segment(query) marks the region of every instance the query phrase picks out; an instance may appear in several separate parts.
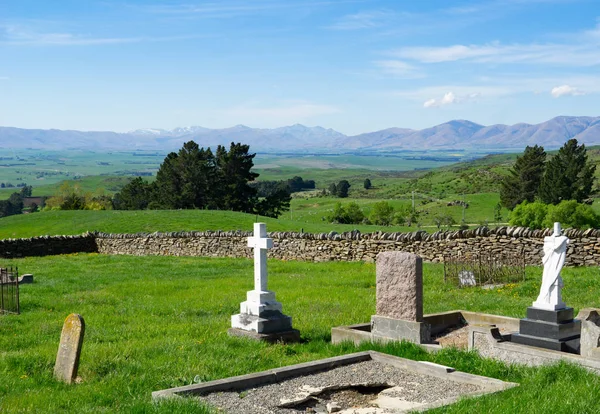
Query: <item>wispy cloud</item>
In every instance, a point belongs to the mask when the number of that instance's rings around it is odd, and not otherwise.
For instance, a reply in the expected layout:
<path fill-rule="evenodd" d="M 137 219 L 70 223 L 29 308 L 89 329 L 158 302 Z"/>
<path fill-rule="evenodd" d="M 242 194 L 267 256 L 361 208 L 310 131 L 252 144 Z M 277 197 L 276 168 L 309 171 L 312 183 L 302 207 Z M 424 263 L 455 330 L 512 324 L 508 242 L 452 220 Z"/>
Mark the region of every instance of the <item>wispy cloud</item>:
<path fill-rule="evenodd" d="M 373 10 L 371 11 L 364 11 L 357 13 L 343 16 L 336 22 L 328 27 L 329 29 L 336 30 L 356 30 L 382 27 L 399 17 L 398 13 L 390 10 Z"/>
<path fill-rule="evenodd" d="M 328 6 L 340 3 L 356 2 L 359 0 L 325 1 L 291 1 L 272 0 L 238 1 L 225 0 L 218 2 L 197 2 L 173 4 L 174 3 L 166 3 L 150 5 L 145 5 L 129 4 L 129 6 L 147 13 L 169 15 L 193 15 L 200 18 L 230 18 L 244 15 L 259 14 L 295 9 L 308 9 L 321 6 Z"/>
<path fill-rule="evenodd" d="M 554 98 L 558 98 L 564 96 L 574 96 L 585 95 L 585 92 L 577 88 L 573 87 L 569 85 L 563 85 L 561 86 L 553 87 L 550 93 Z"/>
<path fill-rule="evenodd" d="M 459 61 L 466 61 L 476 63 L 509 64 L 521 63 L 526 64 L 552 64 L 570 66 L 587 67 L 600 64 L 600 23 L 594 29 L 581 32 L 574 35 L 571 41 L 563 43 L 535 44 L 516 44 L 508 45 L 497 42 L 479 45 L 475 44 L 467 45 L 462 44 L 440 47 L 406 47 L 391 51 L 390 55 L 403 59 L 432 64 Z"/>
<path fill-rule="evenodd" d="M 382 60 L 380 61 L 374 61 L 375 65 L 381 69 L 383 73 L 397 77 L 408 79 L 412 79 L 421 78 L 425 77 L 425 73 L 417 67 L 400 60 Z"/>
<path fill-rule="evenodd" d="M 121 44 L 128 43 L 136 43 L 148 41 L 152 42 L 182 40 L 201 37 L 197 35 L 183 36 L 174 36 L 152 37 L 143 36 L 135 37 L 98 37 L 69 33 L 56 33 L 34 31 L 22 26 L 16 25 L 4 25 L 0 27 L 0 44 L 8 45 L 39 46 L 76 46 L 99 45 Z"/>

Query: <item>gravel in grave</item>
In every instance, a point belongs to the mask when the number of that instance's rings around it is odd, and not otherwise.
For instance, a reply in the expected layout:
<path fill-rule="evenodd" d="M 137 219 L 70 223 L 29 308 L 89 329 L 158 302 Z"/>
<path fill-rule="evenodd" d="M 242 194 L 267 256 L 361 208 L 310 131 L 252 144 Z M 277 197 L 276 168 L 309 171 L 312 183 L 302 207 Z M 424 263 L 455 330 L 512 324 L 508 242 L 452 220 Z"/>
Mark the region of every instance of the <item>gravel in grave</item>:
<path fill-rule="evenodd" d="M 429 403 L 481 390 L 477 385 L 465 384 L 417 373 L 374 361 L 365 361 L 305 376 L 297 377 L 273 384 L 232 392 L 219 392 L 202 396 L 202 400 L 218 408 L 220 412 L 232 414 L 250 414 L 254 413 L 271 414 L 290 414 L 304 412 L 315 412 L 301 405 L 296 408 L 279 408 L 282 399 L 289 399 L 300 393 L 301 388 L 306 385 L 317 388 L 328 387 L 343 384 L 386 384 L 390 386 L 399 386 L 403 387 L 402 399 L 419 403 Z M 326 391 L 317 397 L 320 407 L 331 401 L 336 401 L 343 409 L 372 407 L 371 401 L 377 397 L 376 393 L 364 394 L 355 390 Z"/>

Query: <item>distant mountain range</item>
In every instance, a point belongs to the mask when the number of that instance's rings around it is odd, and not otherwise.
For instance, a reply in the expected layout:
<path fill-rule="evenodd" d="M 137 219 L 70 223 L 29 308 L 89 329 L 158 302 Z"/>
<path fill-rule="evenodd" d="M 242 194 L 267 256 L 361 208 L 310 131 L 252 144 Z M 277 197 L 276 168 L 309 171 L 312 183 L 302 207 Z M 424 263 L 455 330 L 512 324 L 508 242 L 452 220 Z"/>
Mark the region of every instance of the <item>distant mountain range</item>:
<path fill-rule="evenodd" d="M 92 131 L 22 129 L 11 127 L 0 127 L 0 148 L 117 150 L 153 150 L 176 151 L 185 141 L 193 140 L 203 147 L 215 147 L 220 144 L 227 145 L 232 142 L 240 142 L 250 145 L 252 151 L 267 152 L 296 152 L 319 151 L 339 152 L 356 151 L 446 150 L 459 149 L 490 151 L 522 150 L 528 145 L 541 145 L 548 149 L 556 149 L 571 137 L 587 145 L 600 145 L 600 117 L 560 116 L 539 124 L 492 125 L 485 126 L 464 120 L 455 120 L 422 130 L 393 128 L 352 136 L 348 136 L 334 130 L 320 127 L 308 127 L 300 124 L 272 129 L 251 128 L 243 125 L 222 129 L 211 129 L 197 126 L 178 128 L 172 130 L 154 129 L 141 129 L 124 133 Z"/>

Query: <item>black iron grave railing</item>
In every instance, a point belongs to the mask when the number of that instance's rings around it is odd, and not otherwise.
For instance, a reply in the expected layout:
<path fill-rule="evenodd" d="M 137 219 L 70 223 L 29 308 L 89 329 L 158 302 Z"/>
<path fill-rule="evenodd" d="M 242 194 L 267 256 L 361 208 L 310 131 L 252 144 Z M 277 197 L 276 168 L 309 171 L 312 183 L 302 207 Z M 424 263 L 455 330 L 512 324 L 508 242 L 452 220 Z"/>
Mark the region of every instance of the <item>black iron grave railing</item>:
<path fill-rule="evenodd" d="M 0 313 L 19 314 L 19 285 L 18 268 L 0 268 Z"/>
<path fill-rule="evenodd" d="M 448 255 L 444 255 L 444 282 L 451 283 L 459 287 L 497 285 L 501 285 L 523 281 L 525 278 L 525 256 L 523 251 L 517 254 L 505 254 L 494 252 L 484 252 L 474 254 L 465 254 L 452 256 Z"/>

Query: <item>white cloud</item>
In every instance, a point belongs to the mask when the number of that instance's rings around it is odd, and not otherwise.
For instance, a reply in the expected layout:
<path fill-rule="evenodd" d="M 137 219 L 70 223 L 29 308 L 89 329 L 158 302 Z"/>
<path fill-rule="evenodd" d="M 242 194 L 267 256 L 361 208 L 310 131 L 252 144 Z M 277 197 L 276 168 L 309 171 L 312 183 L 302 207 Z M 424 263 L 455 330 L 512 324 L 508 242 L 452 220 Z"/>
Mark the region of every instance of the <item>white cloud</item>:
<path fill-rule="evenodd" d="M 585 95 L 585 92 L 582 91 L 569 85 L 561 85 L 563 86 L 559 86 L 552 88 L 551 93 L 554 98 L 558 98 L 562 96 L 572 96 Z"/>
<path fill-rule="evenodd" d="M 427 108 L 439 107 L 455 103 L 457 102 L 457 99 L 453 92 L 447 92 L 442 98 L 436 99 L 431 99 L 426 101 L 423 106 Z"/>

